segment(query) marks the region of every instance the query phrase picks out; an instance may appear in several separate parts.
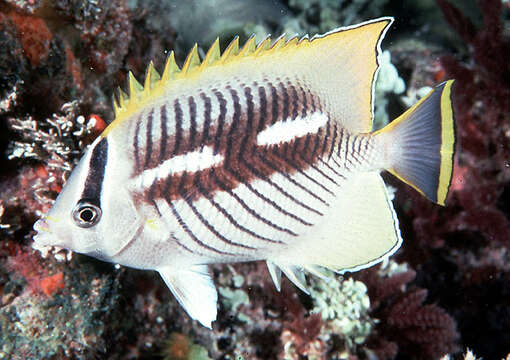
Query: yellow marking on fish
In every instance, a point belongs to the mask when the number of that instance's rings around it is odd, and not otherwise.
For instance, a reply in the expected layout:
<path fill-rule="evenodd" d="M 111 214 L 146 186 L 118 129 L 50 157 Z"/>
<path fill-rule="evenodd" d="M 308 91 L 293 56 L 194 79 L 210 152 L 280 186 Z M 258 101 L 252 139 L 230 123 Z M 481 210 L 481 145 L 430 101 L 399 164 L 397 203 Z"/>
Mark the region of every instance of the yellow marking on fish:
<path fill-rule="evenodd" d="M 146 221 L 146 225 L 152 230 L 158 230 L 159 228 L 159 226 L 157 224 L 157 220 L 155 219 L 149 219 Z"/>
<path fill-rule="evenodd" d="M 453 169 L 453 158 L 455 143 L 453 109 L 451 105 L 451 87 L 453 83 L 453 80 L 449 80 L 446 84 L 441 97 L 441 113 L 443 120 L 442 119 L 441 150 L 440 150 L 442 161 L 441 159 L 441 164 L 439 180 L 439 184 L 437 192 L 437 203 L 444 206 L 446 197 L 448 192 L 451 181 Z"/>

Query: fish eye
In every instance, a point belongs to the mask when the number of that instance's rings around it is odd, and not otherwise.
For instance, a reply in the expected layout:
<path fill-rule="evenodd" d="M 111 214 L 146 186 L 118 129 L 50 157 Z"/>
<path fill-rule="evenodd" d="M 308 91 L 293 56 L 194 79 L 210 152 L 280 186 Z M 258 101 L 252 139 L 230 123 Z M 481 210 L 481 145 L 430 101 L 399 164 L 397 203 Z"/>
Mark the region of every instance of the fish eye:
<path fill-rule="evenodd" d="M 97 224 L 101 217 L 101 211 L 100 207 L 89 201 L 85 200 L 80 200 L 75 207 L 72 213 L 73 219 L 78 226 L 84 228 L 88 228 L 93 226 Z"/>

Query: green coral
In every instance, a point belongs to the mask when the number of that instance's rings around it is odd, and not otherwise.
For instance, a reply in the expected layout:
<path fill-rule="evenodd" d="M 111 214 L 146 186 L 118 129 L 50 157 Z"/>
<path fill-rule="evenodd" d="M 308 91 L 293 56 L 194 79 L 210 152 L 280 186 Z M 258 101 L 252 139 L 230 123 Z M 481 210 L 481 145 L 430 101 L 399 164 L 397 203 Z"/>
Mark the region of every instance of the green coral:
<path fill-rule="evenodd" d="M 359 344 L 363 343 L 370 333 L 373 326 L 373 320 L 369 317 L 368 313 L 370 306 L 370 302 L 365 284 L 359 281 L 355 281 L 351 278 L 343 281 L 338 281 L 334 278 L 328 280 L 316 279 L 311 279 L 312 285 L 309 290 L 314 304 L 312 312 L 321 314 L 323 320 L 337 331 L 344 335 L 348 347 L 352 348 L 355 344 Z"/>
<path fill-rule="evenodd" d="M 251 323 L 251 319 L 244 314 L 238 311 L 239 307 L 242 305 L 249 305 L 249 297 L 247 293 L 241 288 L 244 283 L 244 277 L 237 274 L 232 276 L 230 283 L 231 287 L 222 286 L 218 287 L 218 291 L 220 296 L 220 300 L 224 307 L 228 310 L 233 312 L 239 321 Z"/>
<path fill-rule="evenodd" d="M 226 308 L 233 311 L 233 312 L 237 312 L 239 306 L 244 305 L 249 305 L 249 298 L 246 292 L 240 289 L 233 290 L 229 288 L 224 287 L 220 287 L 218 290 L 221 297 L 221 301 Z"/>

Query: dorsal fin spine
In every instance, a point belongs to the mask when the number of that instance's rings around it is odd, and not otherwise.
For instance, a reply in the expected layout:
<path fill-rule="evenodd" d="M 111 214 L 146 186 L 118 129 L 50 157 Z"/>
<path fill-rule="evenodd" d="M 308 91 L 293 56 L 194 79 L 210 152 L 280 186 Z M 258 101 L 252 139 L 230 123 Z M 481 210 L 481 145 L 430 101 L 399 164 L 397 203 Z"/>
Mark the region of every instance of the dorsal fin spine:
<path fill-rule="evenodd" d="M 209 49 L 200 67 L 200 71 L 209 66 L 212 65 L 217 62 L 220 58 L 221 54 L 220 51 L 219 38 L 218 36 Z"/>
<path fill-rule="evenodd" d="M 130 70 L 128 74 L 129 90 L 129 98 L 127 99 L 132 99 L 136 97 L 138 98 L 143 91 L 143 86 L 138 82 Z"/>
<path fill-rule="evenodd" d="M 175 60 L 175 56 L 174 51 L 171 51 L 167 59 L 163 73 L 161 77 L 161 83 L 164 83 L 170 80 L 175 78 L 178 73 L 180 73 L 180 69 L 177 64 Z"/>
<path fill-rule="evenodd" d="M 152 88 L 154 88 L 155 84 L 157 84 L 161 78 L 159 74 L 155 69 L 152 60 L 151 60 L 148 67 L 147 67 L 145 79 L 144 84 L 144 96 L 146 96 L 151 92 Z"/>
<path fill-rule="evenodd" d="M 284 46 L 286 41 L 285 36 L 285 34 L 282 34 L 281 36 L 276 39 L 272 45 L 268 50 L 268 53 L 274 53 L 276 52 Z"/>
<path fill-rule="evenodd" d="M 126 107 L 127 103 L 127 99 L 128 97 L 126 93 L 120 88 L 118 89 L 119 107 L 121 110 Z"/>
<path fill-rule="evenodd" d="M 250 55 L 254 53 L 256 49 L 255 39 L 255 35 L 252 35 L 246 42 L 244 46 L 242 48 L 238 55 L 240 57 L 242 57 Z"/>
<path fill-rule="evenodd" d="M 222 55 L 220 59 L 221 64 L 228 62 L 229 61 L 236 56 L 239 52 L 239 38 L 237 35 L 231 42 L 225 50 Z"/>
<path fill-rule="evenodd" d="M 264 40 L 259 43 L 253 55 L 256 56 L 262 53 L 263 53 L 269 49 L 270 49 L 271 45 L 271 40 L 270 36 L 267 36 Z"/>
<path fill-rule="evenodd" d="M 294 46 L 298 44 L 299 39 L 296 35 L 285 42 L 285 46 L 284 47 L 286 48 Z"/>
<path fill-rule="evenodd" d="M 112 94 L 112 102 L 114 110 L 114 114 L 116 118 L 119 115 L 120 111 L 120 107 L 116 99 L 115 94 Z"/>
<path fill-rule="evenodd" d="M 194 46 L 188 55 L 182 67 L 180 75 L 182 77 L 188 74 L 200 65 L 200 59 L 198 53 L 198 44 L 197 46 L 196 42 Z"/>

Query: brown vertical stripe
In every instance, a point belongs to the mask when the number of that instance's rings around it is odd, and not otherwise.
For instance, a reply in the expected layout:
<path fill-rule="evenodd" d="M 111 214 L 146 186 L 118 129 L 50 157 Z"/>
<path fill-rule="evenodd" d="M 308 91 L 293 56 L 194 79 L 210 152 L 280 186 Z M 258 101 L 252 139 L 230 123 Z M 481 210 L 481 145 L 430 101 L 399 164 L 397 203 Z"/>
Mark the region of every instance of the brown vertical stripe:
<path fill-rule="evenodd" d="M 189 96 L 188 98 L 188 102 L 190 118 L 190 130 L 188 146 L 188 151 L 193 151 L 195 147 L 195 139 L 197 131 L 196 110 L 196 103 L 193 96 Z"/>
<path fill-rule="evenodd" d="M 160 108 L 160 126 L 161 132 L 160 147 L 159 162 L 160 162 L 164 161 L 166 154 L 166 148 L 168 139 L 167 128 L 168 119 L 167 118 L 167 112 L 166 105 L 162 105 Z"/>
<path fill-rule="evenodd" d="M 154 109 L 151 109 L 148 115 L 148 119 L 146 127 L 146 133 L 145 160 L 144 169 L 150 168 L 149 167 L 152 154 L 152 133 L 153 117 Z"/>

